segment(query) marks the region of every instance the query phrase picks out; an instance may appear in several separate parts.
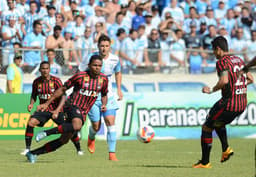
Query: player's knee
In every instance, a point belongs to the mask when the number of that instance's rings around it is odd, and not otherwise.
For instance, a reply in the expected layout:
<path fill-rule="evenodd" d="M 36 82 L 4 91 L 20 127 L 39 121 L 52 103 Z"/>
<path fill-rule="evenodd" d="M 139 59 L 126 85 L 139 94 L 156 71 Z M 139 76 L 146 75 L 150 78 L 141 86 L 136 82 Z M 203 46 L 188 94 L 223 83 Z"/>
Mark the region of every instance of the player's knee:
<path fill-rule="evenodd" d="M 207 125 L 202 125 L 202 130 L 206 132 L 212 132 L 213 130 L 213 129 L 206 126 Z"/>
<path fill-rule="evenodd" d="M 93 123 L 92 126 L 94 131 L 97 132 L 98 132 L 100 128 L 100 124 L 98 123 Z"/>
<path fill-rule="evenodd" d="M 38 125 L 40 122 L 36 119 L 32 118 L 31 117 L 28 123 L 28 124 L 30 127 L 34 127 Z"/>
<path fill-rule="evenodd" d="M 225 124 L 226 123 L 217 121 L 215 122 L 214 122 L 213 126 L 215 129 L 219 129 L 225 126 Z"/>

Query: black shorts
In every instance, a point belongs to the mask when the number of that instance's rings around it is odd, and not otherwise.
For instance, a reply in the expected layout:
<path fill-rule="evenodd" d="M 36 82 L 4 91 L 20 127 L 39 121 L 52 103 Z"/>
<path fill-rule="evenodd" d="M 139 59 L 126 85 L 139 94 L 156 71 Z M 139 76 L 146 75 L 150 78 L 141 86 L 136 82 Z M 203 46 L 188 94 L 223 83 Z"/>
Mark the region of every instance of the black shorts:
<path fill-rule="evenodd" d="M 225 125 L 230 123 L 238 116 L 244 112 L 237 112 L 227 111 L 225 110 L 225 106 L 222 105 L 218 102 L 214 104 L 214 105 L 209 112 L 207 116 L 206 120 L 204 124 L 205 125 L 210 128 L 214 129 L 215 128 L 219 128 L 225 126 Z"/>
<path fill-rule="evenodd" d="M 64 107 L 64 111 L 66 120 L 64 121 L 68 122 L 72 122 L 73 117 L 74 118 L 78 118 L 82 120 L 82 124 L 84 124 L 85 120 L 84 115 L 83 117 L 83 113 L 77 106 L 73 105 L 65 105 Z"/>
<path fill-rule="evenodd" d="M 31 118 L 35 118 L 36 119 L 40 122 L 38 126 L 41 127 L 43 127 L 46 122 L 50 119 L 51 119 L 58 125 L 63 124 L 64 122 L 64 113 L 62 112 L 61 111 L 56 119 L 52 119 L 52 113 L 50 112 L 41 112 L 37 111 L 32 114 L 34 115 L 31 115 Z"/>

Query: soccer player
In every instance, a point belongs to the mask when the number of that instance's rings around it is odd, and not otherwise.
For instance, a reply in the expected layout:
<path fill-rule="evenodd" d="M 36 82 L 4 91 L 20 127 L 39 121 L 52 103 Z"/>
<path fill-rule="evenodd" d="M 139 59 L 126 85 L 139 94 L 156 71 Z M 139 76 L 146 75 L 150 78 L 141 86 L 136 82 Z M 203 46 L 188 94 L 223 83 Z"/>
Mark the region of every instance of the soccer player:
<path fill-rule="evenodd" d="M 236 56 L 232 55 L 228 55 L 228 46 L 227 41 L 224 37 L 220 36 L 212 40 L 212 45 L 214 54 L 218 60 L 216 63 L 217 72 L 219 79 L 215 86 L 211 88 L 207 86 L 203 87 L 202 92 L 205 93 L 210 94 L 219 90 L 223 91 L 222 92 L 222 98 L 214 104 L 207 116 L 206 120 L 202 126 L 201 145 L 202 152 L 202 156 L 201 160 L 197 163 L 193 165 L 193 168 L 211 168 L 210 159 L 210 153 L 212 145 L 212 131 L 215 130 L 220 140 L 222 147 L 222 153 L 221 162 L 227 161 L 234 153 L 228 143 L 226 129 L 225 125 L 230 123 L 238 116 L 243 113 L 247 105 L 247 85 L 253 82 L 253 78 L 251 73 L 244 74 L 240 76 L 238 72 L 243 68 L 244 64 L 243 60 Z"/>
<path fill-rule="evenodd" d="M 53 95 L 45 103 L 38 106 L 38 110 L 45 111 L 53 101 L 57 99 L 63 95 L 68 88 L 74 87 L 73 91 L 66 101 L 64 107 L 64 112 L 67 116 L 65 122 L 57 127 L 50 129 L 47 135 L 61 133 L 60 139 L 59 138 L 47 143 L 43 146 L 29 152 L 26 155 L 28 159 L 31 163 L 35 163 L 37 155 L 48 153 L 54 151 L 62 146 L 68 142 L 75 132 L 80 131 L 85 120 L 87 114 L 98 97 L 99 93 L 101 93 L 101 100 L 102 102 L 101 111 L 106 111 L 107 96 L 108 88 L 108 80 L 107 76 L 101 73 L 102 61 L 101 57 L 97 55 L 93 55 L 90 59 L 89 66 L 89 70 L 82 72 L 78 72 L 65 82 L 65 84 L 55 91 Z M 41 132 L 38 141 L 46 137 L 44 132 Z M 53 119 L 54 118 L 58 117 L 58 111 L 57 109 L 53 115 Z"/>
<path fill-rule="evenodd" d="M 33 82 L 33 87 L 31 96 L 30 103 L 27 108 L 30 113 L 38 96 L 41 105 L 42 104 L 45 103 L 58 88 L 62 87 L 62 83 L 60 79 L 54 76 L 50 75 L 50 63 L 46 61 L 42 61 L 40 65 L 40 69 L 39 70 L 41 74 L 41 76 L 37 77 Z M 26 155 L 26 153 L 30 151 L 31 143 L 33 136 L 34 127 L 39 126 L 39 127 L 43 127 L 46 122 L 51 119 L 58 125 L 65 123 L 64 122 L 64 114 L 63 112 L 57 113 L 56 110 L 61 110 L 64 104 L 65 100 L 65 95 L 62 96 L 62 97 L 57 100 L 53 101 L 44 112 L 41 112 L 37 111 L 32 115 L 31 116 L 28 122 L 25 133 L 25 141 L 26 149 L 20 154 L 25 155 Z M 77 135 L 72 138 L 72 141 L 74 144 L 76 148 L 78 155 L 83 155 L 83 151 L 82 151 L 80 146 L 79 137 Z M 54 114 L 58 114 L 58 118 L 52 118 L 53 113 Z"/>
<path fill-rule="evenodd" d="M 112 91 L 112 84 L 108 84 L 108 98 L 107 111 L 102 113 L 101 108 L 101 104 L 99 96 L 92 108 L 88 114 L 90 120 L 93 125 L 89 128 L 88 145 L 88 149 L 90 153 L 95 153 L 95 136 L 97 132 L 100 128 L 101 122 L 101 116 L 103 115 L 107 128 L 107 139 L 109 154 L 109 160 L 116 161 L 118 160 L 115 153 L 116 147 L 116 132 L 115 121 L 116 111 L 118 107 L 116 100 Z M 93 53 L 93 55 L 96 54 L 100 55 L 103 59 L 103 66 L 101 72 L 107 75 L 110 82 L 113 74 L 115 74 L 115 78 L 117 87 L 118 100 L 121 100 L 123 96 L 121 89 L 121 79 L 122 81 L 121 67 L 119 57 L 110 53 L 110 49 L 111 39 L 105 35 L 101 35 L 98 41 L 98 46 L 99 52 Z M 89 62 L 89 58 L 85 58 L 79 66 L 79 71 L 85 71 L 87 68 L 87 63 Z"/>

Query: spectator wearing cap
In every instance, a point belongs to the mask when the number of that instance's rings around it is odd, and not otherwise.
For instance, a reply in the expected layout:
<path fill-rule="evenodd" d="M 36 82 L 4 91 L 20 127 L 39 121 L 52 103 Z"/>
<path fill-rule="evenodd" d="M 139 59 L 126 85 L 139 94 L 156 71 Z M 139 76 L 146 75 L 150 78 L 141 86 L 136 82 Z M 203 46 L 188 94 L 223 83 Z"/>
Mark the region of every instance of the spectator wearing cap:
<path fill-rule="evenodd" d="M 206 22 L 207 26 L 212 25 L 213 25 L 217 27 L 217 22 L 214 16 L 214 12 L 211 6 L 207 6 L 206 13 L 206 15 L 205 16 L 200 18 L 200 21 L 202 21 L 202 20 Z"/>
<path fill-rule="evenodd" d="M 18 17 L 19 19 L 21 16 L 20 12 L 15 8 L 15 2 L 14 0 L 10 0 L 8 1 L 7 2 L 8 6 L 8 10 L 2 12 L 1 16 L 0 16 L 2 21 L 2 25 L 8 24 L 9 21 L 8 20 L 9 16 L 16 16 L 18 21 Z M 16 22 L 18 22 L 17 20 Z M 1 2 L 2 4 L 2 1 Z"/>
<path fill-rule="evenodd" d="M 136 41 L 137 49 L 137 58 L 136 58 L 138 62 L 139 65 L 144 62 L 145 62 L 146 67 L 147 66 L 152 65 L 152 63 L 149 63 L 149 60 L 145 60 L 146 57 L 144 56 L 147 54 L 147 50 L 146 50 L 148 47 L 148 40 L 147 36 L 148 36 L 146 32 L 146 28 L 145 25 L 140 25 L 138 29 L 138 37 Z"/>
<path fill-rule="evenodd" d="M 194 4 L 193 0 L 184 0 L 184 1 L 179 3 L 180 6 L 183 10 L 185 19 L 190 17 L 190 9 L 191 7 L 195 7 L 195 2 Z"/>
<path fill-rule="evenodd" d="M 24 19 L 25 23 L 25 27 L 26 34 L 24 34 L 25 36 L 28 32 L 29 33 L 33 31 L 33 25 L 34 21 L 39 19 L 39 16 L 37 12 L 36 13 L 37 9 L 37 3 L 34 1 L 32 1 L 28 4 L 30 4 L 30 11 L 26 13 L 25 12 Z"/>
<path fill-rule="evenodd" d="M 199 30 L 200 22 L 198 19 L 198 15 L 196 10 L 195 7 L 190 7 L 189 12 L 189 17 L 184 20 L 184 22 L 183 29 L 185 33 L 189 33 L 190 31 L 190 25 L 191 21 L 194 21 L 196 24 L 197 31 Z"/>
<path fill-rule="evenodd" d="M 7 84 L 6 93 L 9 93 L 18 94 L 22 93 L 23 87 L 23 72 L 21 68 L 22 59 L 22 55 L 20 53 L 16 53 L 13 59 L 13 63 L 8 66 L 7 71 Z"/>
<path fill-rule="evenodd" d="M 161 17 L 163 21 L 165 13 L 168 12 L 170 13 L 174 20 L 175 21 L 180 25 L 182 26 L 184 21 L 184 15 L 183 10 L 179 7 L 177 5 L 177 0 L 172 0 L 169 7 L 168 6 L 164 8 L 162 13 L 162 17 Z"/>
<path fill-rule="evenodd" d="M 56 12 L 56 8 L 52 5 L 48 5 L 47 8 L 47 13 L 44 17 L 43 20 L 45 24 L 43 25 L 48 24 L 51 28 L 51 32 L 50 30 L 47 34 L 46 32 L 46 36 L 52 35 L 53 33 L 53 28 L 55 27 L 56 23 L 56 15 L 55 17 Z"/>
<path fill-rule="evenodd" d="M 231 39 L 230 53 L 231 52 L 237 53 L 237 57 L 238 56 L 242 58 L 243 58 L 243 56 L 242 52 L 246 51 L 247 45 L 247 40 L 244 39 L 244 31 L 242 27 L 238 27 L 236 30 L 236 34 L 234 38 Z"/>
<path fill-rule="evenodd" d="M 153 5 L 151 9 L 152 13 L 152 17 L 153 15 L 152 20 L 152 25 L 155 27 L 153 28 L 158 28 L 160 23 L 161 23 L 161 19 L 159 14 L 159 10 L 157 5 Z"/>
<path fill-rule="evenodd" d="M 123 29 L 125 28 L 120 28 L 117 30 L 116 37 L 111 46 L 112 52 L 114 54 L 118 56 L 120 55 L 120 52 L 122 43 L 127 36 L 126 33 L 127 32 Z"/>
<path fill-rule="evenodd" d="M 6 66 L 10 63 L 9 60 L 8 60 L 11 49 L 12 47 L 13 49 L 13 44 L 14 42 L 18 42 L 22 40 L 21 35 L 20 37 L 19 31 L 16 25 L 16 20 L 17 20 L 16 16 L 9 16 L 8 19 L 8 25 L 4 25 L 2 28 L 1 34 L 2 38 L 2 47 L 7 49 L 2 50 L 2 66 Z"/>
<path fill-rule="evenodd" d="M 224 0 L 219 0 L 218 6 L 219 7 L 214 10 L 214 15 L 218 23 L 220 22 L 220 20 L 224 18 L 227 12 L 227 10 L 226 5 Z"/>
<path fill-rule="evenodd" d="M 256 31 L 254 30 L 252 30 L 251 33 L 251 40 L 248 40 L 246 50 L 246 52 L 244 56 L 245 61 L 249 61 L 252 60 L 255 55 L 256 45 Z"/>
<path fill-rule="evenodd" d="M 220 21 L 220 25 L 225 26 L 227 31 L 230 36 L 233 36 L 232 31 L 235 27 L 236 23 L 236 20 L 234 18 L 234 13 L 233 9 L 228 9 L 227 12 L 226 17 L 222 18 Z"/>
<path fill-rule="evenodd" d="M 136 8 L 136 14 L 132 19 L 132 28 L 136 30 L 137 30 L 140 25 L 145 23 L 145 18 L 143 16 L 143 7 L 144 6 L 140 5 Z"/>
<path fill-rule="evenodd" d="M 39 9 L 38 7 L 39 11 L 38 14 L 40 19 L 42 19 L 49 14 L 47 13 L 48 9 L 46 2 L 44 1 L 46 0 L 38 0 L 40 1 L 39 5 Z"/>
<path fill-rule="evenodd" d="M 91 36 L 92 32 L 91 27 L 86 27 L 85 32 L 84 30 L 84 35 L 82 39 L 82 47 L 81 47 L 82 49 L 81 56 L 79 56 L 77 57 L 84 59 L 82 58 L 87 58 L 89 54 L 93 52 L 95 49 L 93 48 L 95 48 L 92 35 Z M 80 55 L 80 54 L 81 53 L 77 54 Z"/>
<path fill-rule="evenodd" d="M 196 6 L 196 8 L 200 17 L 201 17 L 205 16 L 206 10 L 208 5 L 210 5 L 210 1 L 208 0 L 197 0 L 195 4 Z"/>
<path fill-rule="evenodd" d="M 154 27 L 152 24 L 152 19 L 153 15 L 149 12 L 146 12 L 145 16 L 144 14 L 145 22 L 145 32 L 147 36 L 151 33 L 151 31 Z"/>
<path fill-rule="evenodd" d="M 33 49 L 35 50 L 31 50 L 25 51 L 24 57 L 24 65 L 26 65 L 26 72 L 30 72 L 32 70 L 42 61 L 43 61 L 43 54 L 42 49 L 46 48 L 45 47 L 45 38 L 42 34 L 42 25 L 39 20 L 35 20 L 33 24 L 33 31 L 27 34 L 24 38 L 23 43 L 23 47 L 27 49 Z"/>
<path fill-rule="evenodd" d="M 14 42 L 13 45 L 13 49 L 10 51 L 9 56 L 9 60 L 8 58 L 9 64 L 9 65 L 13 63 L 13 59 L 16 53 L 20 52 L 21 54 L 22 46 L 20 42 Z M 23 54 L 22 53 L 22 58 L 24 58 Z"/>

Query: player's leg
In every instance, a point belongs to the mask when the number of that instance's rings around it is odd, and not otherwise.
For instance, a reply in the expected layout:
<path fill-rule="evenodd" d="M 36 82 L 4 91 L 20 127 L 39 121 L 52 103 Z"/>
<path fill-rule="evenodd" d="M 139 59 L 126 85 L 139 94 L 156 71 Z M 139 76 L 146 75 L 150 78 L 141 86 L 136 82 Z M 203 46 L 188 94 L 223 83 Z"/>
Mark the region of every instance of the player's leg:
<path fill-rule="evenodd" d="M 78 132 L 75 132 L 72 138 L 71 137 L 72 142 L 74 145 L 76 149 L 78 155 L 84 155 L 84 153 L 81 148 L 80 141 L 79 142 L 80 138 L 78 135 Z"/>
<path fill-rule="evenodd" d="M 25 141 L 26 149 L 20 154 L 25 155 L 30 149 L 32 140 L 34 133 L 34 128 L 37 126 L 42 126 L 48 121 L 49 117 L 49 113 L 47 112 L 35 112 L 30 118 L 27 124 L 27 126 L 25 132 Z"/>
<path fill-rule="evenodd" d="M 107 128 L 107 139 L 109 154 L 109 160 L 118 161 L 118 159 L 116 157 L 116 153 L 115 155 L 116 149 L 116 131 L 115 122 L 116 110 L 114 109 L 110 109 L 103 113 L 104 118 Z"/>
<path fill-rule="evenodd" d="M 88 150 L 90 153 L 94 153 L 95 151 L 95 138 L 96 134 L 99 130 L 101 125 L 101 115 L 100 108 L 101 106 L 97 104 L 94 104 L 88 114 L 88 116 L 91 122 L 91 126 L 89 128 L 88 142 L 87 143 Z"/>
<path fill-rule="evenodd" d="M 62 134 L 60 138 L 53 140 L 47 143 L 41 147 L 38 148 L 27 153 L 26 155 L 28 159 L 31 163 L 35 163 L 36 161 L 37 156 L 40 155 L 47 153 L 49 153 L 55 151 L 62 146 L 67 143 L 68 143 L 69 139 L 74 135 L 71 133 L 64 133 L 66 134 Z"/>

